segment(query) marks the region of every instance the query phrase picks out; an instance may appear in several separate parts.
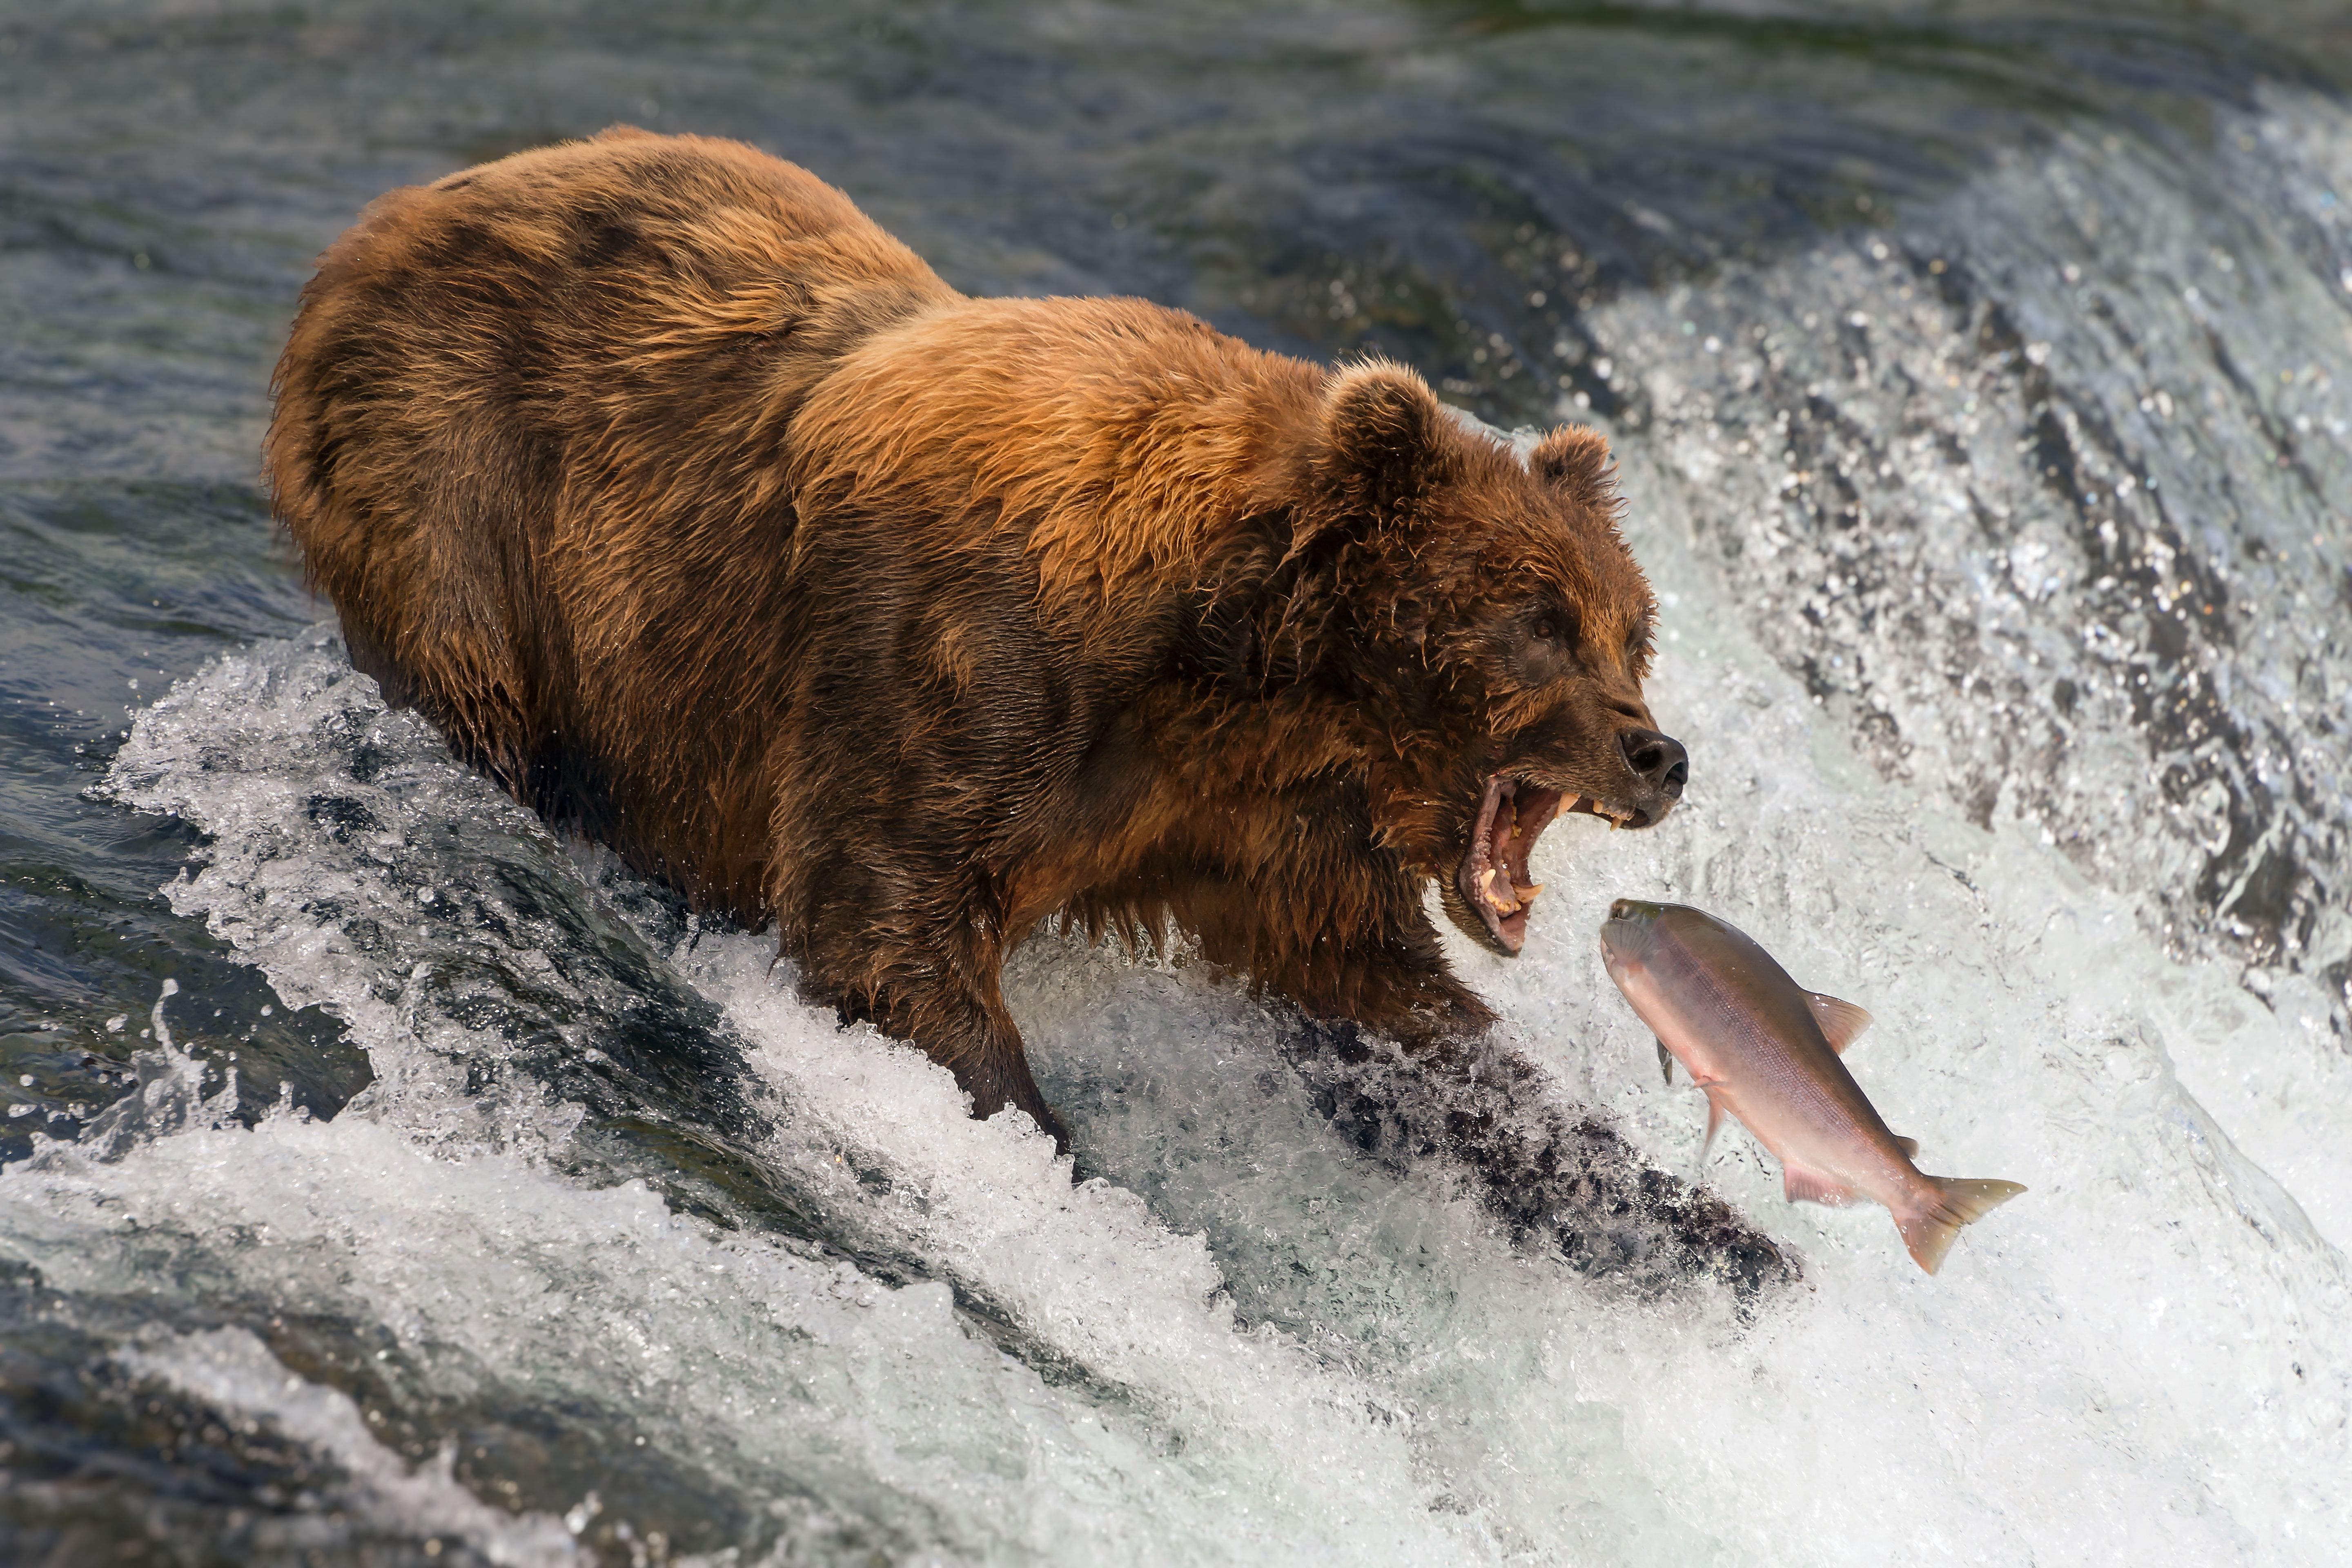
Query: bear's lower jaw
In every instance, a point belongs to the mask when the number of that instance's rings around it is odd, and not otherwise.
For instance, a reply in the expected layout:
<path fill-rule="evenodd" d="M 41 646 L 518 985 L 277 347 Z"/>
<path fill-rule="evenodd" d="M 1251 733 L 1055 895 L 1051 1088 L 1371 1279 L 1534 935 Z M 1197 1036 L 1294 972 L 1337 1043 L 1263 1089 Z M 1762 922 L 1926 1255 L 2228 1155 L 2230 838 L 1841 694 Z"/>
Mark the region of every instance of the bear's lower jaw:
<path fill-rule="evenodd" d="M 1488 780 L 1467 851 L 1456 875 L 1456 888 L 1468 907 L 1477 913 L 1494 947 L 1507 956 L 1517 956 L 1524 943 L 1528 914 L 1543 885 L 1532 882 L 1528 861 L 1541 832 L 1559 816 L 1580 812 L 1608 820 L 1612 827 L 1648 827 L 1664 816 L 1674 802 L 1663 799 L 1655 808 L 1625 805 L 1581 795 L 1571 795 L 1498 773 Z"/>
<path fill-rule="evenodd" d="M 1529 859 L 1538 837 L 1561 808 L 1562 792 L 1496 773 L 1488 780 L 1467 851 L 1457 874 L 1457 889 L 1477 913 L 1495 943 L 1507 955 L 1517 956 L 1524 942 L 1528 913 L 1542 887 L 1530 881 Z"/>

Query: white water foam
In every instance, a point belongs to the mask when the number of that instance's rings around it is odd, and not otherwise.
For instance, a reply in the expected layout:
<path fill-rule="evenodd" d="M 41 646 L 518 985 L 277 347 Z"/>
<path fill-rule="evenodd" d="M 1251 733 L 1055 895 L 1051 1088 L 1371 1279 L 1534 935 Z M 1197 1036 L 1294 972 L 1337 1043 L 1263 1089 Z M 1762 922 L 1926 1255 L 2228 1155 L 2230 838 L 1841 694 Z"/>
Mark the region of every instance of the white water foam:
<path fill-rule="evenodd" d="M 958 1326 L 944 1286 L 881 1287 L 846 1266 L 813 1261 L 677 1217 L 639 1185 L 583 1192 L 504 1153 L 443 1161 L 366 1117 L 323 1123 L 277 1117 L 253 1131 L 211 1129 L 169 1135 L 118 1166 L 60 1161 L 7 1180 L 33 1211 L 9 1238 L 9 1253 L 38 1264 L 50 1289 L 100 1298 L 139 1293 L 163 1263 L 231 1270 L 241 1291 L 288 1310 L 331 1314 L 386 1330 L 416 1375 L 449 1397 L 500 1391 L 593 1405 L 614 1413 L 616 1446 L 645 1439 L 768 1511 L 794 1515 L 794 1535 L 820 1545 L 875 1542 L 895 1558 L 1059 1562 L 1215 1560 L 1198 1532 L 1263 1559 L 1318 1554 L 1296 1511 L 1273 1508 L 1255 1477 L 1209 1488 L 1135 1422 L 1060 1394 Z M 413 1531 L 503 1540 L 454 1512 L 444 1470 L 399 1481 L 393 1458 L 352 1447 L 343 1397 L 291 1379 L 272 1357 L 209 1346 L 136 1352 L 131 1364 L 277 1426 L 352 1469 L 384 1514 L 403 1514 Z M 1448 1551 L 1423 1521 L 1383 1531 L 1373 1510 L 1353 1556 Z M 520 1539 L 544 1539 L 543 1521 L 512 1523 Z"/>
<path fill-rule="evenodd" d="M 188 1235 L 271 1237 L 233 1260 L 245 1281 L 384 1323 L 445 1376 L 552 1386 L 631 1410 L 698 1467 L 784 1474 L 894 1530 L 987 1558 L 1428 1552 L 1448 1559 L 1849 1561 L 1941 1541 L 1951 1556 L 2298 1555 L 2340 1522 L 2348 1304 L 2340 1255 L 2178 1084 L 2168 1047 L 2189 1037 L 2255 1054 L 2277 1046 L 2227 977 L 2171 964 L 2128 915 L 2022 829 L 1985 832 L 1869 774 L 1701 595 L 1699 580 L 1663 572 L 1682 629 L 1660 675 L 1669 721 L 1756 765 L 1699 787 L 1672 832 L 1548 841 L 1545 927 L 1519 966 L 1456 953 L 1571 1097 L 1604 1103 L 1665 1163 L 1688 1165 L 1696 1105 L 1658 1089 L 1647 1040 L 1605 985 L 1576 915 L 1630 888 L 1692 899 L 1766 936 L 1802 979 L 1864 1000 L 1881 1019 L 1855 1058 L 1873 1097 L 1944 1173 L 2020 1178 L 2035 1190 L 1966 1236 L 1941 1278 L 1917 1276 L 1882 1213 L 1790 1208 L 1753 1146 L 1730 1138 L 1708 1178 L 1807 1252 L 1815 1288 L 1744 1327 L 1704 1304 L 1627 1305 L 1509 1246 L 1443 1171 L 1396 1180 L 1332 1146 L 1247 1001 L 1192 973 L 1044 941 L 1016 965 L 1012 990 L 1049 1083 L 1118 1184 L 1080 1185 L 1019 1118 L 972 1124 L 947 1077 L 908 1052 L 790 1001 L 756 936 L 698 931 L 674 955 L 680 973 L 720 1004 L 796 1118 L 772 1155 L 887 1170 L 888 1193 L 835 1184 L 852 1228 L 889 1239 L 997 1301 L 1024 1331 L 1118 1394 L 1073 1402 L 966 1336 L 938 1285 L 896 1291 L 671 1215 L 643 1190 L 580 1191 L 524 1150 L 451 1152 L 441 1089 L 378 1097 L 333 1122 L 168 1132 L 110 1166 L 57 1154 L 5 1178 L 60 1228 L 12 1244 L 65 1289 L 131 1290 L 145 1267 L 107 1245 L 113 1210 Z M 299 798 L 306 741 L 366 689 L 318 644 L 226 659 L 162 703 L 146 735 L 184 725 L 244 736 L 236 768 L 182 739 L 125 758 L 173 780 L 181 809 L 262 838 L 259 801 Z M 836 1393 L 826 1447 L 885 1456 L 920 1433 L 974 1468 L 935 1486 L 896 1461 L 829 1469 L 760 1409 L 787 1397 L 777 1318 L 802 1326 L 841 1288 L 906 1305 L 909 1387 Z M 284 994 L 329 996 L 352 963 L 342 926 L 299 913 L 306 858 L 340 897 L 357 875 L 325 838 L 291 852 L 265 920 L 246 862 L 218 859 L 171 891 L 262 962 Z M 394 1009 L 369 1042 L 390 1084 L 425 1082 L 398 1054 L 439 1060 L 449 1042 L 401 1037 Z M 449 773 L 419 809 L 507 814 L 520 835 L 539 831 L 467 775 Z M 1027 1460 L 983 1484 L 980 1454 Z M 388 977 L 362 973 L 362 1018 Z M 1236 1333 L 1221 1284 L 1255 1321 Z"/>
<path fill-rule="evenodd" d="M 2290 1183 L 2338 1247 L 2352 1245 L 2352 1166 L 2336 1152 L 2334 1130 L 2352 1124 L 2352 1020 L 2343 990 L 2352 962 L 2352 642 L 2345 636 L 2352 531 L 2352 222 L 2336 193 L 2352 191 L 2352 112 L 2312 95 L 2276 89 L 2217 128 L 2218 167 L 2189 170 L 2115 139 L 2069 134 L 2045 153 L 2011 156 L 1960 198 L 1900 229 L 1831 242 L 1799 264 L 1727 268 L 1705 285 L 1629 298 L 1595 313 L 1592 328 L 1651 415 L 1630 440 L 1657 480 L 1643 507 L 1672 558 L 1696 549 L 1719 570 L 1779 661 L 1806 673 L 1812 699 L 1875 767 L 1975 818 L 2021 823 L 2176 953 L 2244 963 L 2235 999 L 2210 990 L 2177 1004 L 2173 1060 L 2264 1163 Z"/>
<path fill-rule="evenodd" d="M 545 1514 L 516 1514 L 487 1506 L 453 1479 L 453 1452 L 446 1447 L 429 1463 L 412 1468 L 373 1437 L 359 1407 L 341 1392 L 314 1384 L 288 1371 L 256 1336 L 243 1329 L 231 1328 L 161 1337 L 116 1356 L 125 1369 L 205 1402 L 214 1410 L 267 1423 L 339 1465 L 350 1478 L 343 1504 L 390 1528 L 425 1532 L 427 1540 L 458 1539 L 499 1568 L 562 1568 L 587 1561 L 560 1520 Z"/>
<path fill-rule="evenodd" d="M 1204 1247 L 1154 1224 L 1135 1195 L 1100 1182 L 1073 1188 L 1067 1163 L 1025 1122 L 971 1123 L 950 1080 L 914 1054 L 784 1000 L 756 938 L 716 938 L 688 973 L 738 1003 L 787 1102 L 806 1109 L 772 1150 L 845 1205 L 847 1228 L 897 1240 L 1008 1309 L 1023 1331 L 1112 1393 L 1065 1396 L 967 1334 L 940 1284 L 892 1289 L 676 1217 L 640 1187 L 585 1193 L 544 1173 L 549 1137 L 512 1138 L 520 1115 L 473 1121 L 452 1111 L 467 1060 L 504 1047 L 440 1016 L 419 987 L 443 938 L 428 924 L 399 939 L 443 818 L 487 813 L 522 838 L 546 837 L 526 816 L 444 759 L 429 731 L 381 707 L 325 636 L 221 660 L 152 710 L 125 751 L 118 778 L 130 799 L 183 814 L 219 836 L 209 864 L 166 892 L 263 968 L 281 994 L 344 1013 L 378 1068 L 378 1083 L 331 1124 L 277 1116 L 251 1132 L 218 1127 L 158 1138 L 110 1165 L 60 1149 L 8 1178 L 43 1186 L 38 1206 L 80 1222 L 13 1241 L 60 1289 L 122 1292 L 150 1263 L 125 1258 L 100 1214 L 133 1215 L 144 1248 L 161 1227 L 294 1241 L 292 1247 L 220 1259 L 248 1288 L 384 1325 L 466 1386 L 495 1372 L 541 1394 L 628 1408 L 698 1467 L 786 1478 L 900 1546 L 999 1561 L 1387 1560 L 1479 1550 L 1484 1528 L 1460 1513 L 1431 1510 L 1397 1422 L 1370 1390 L 1276 1334 L 1236 1333 Z M 818 1397 L 799 1339 L 829 1340 L 823 1318 L 844 1290 L 882 1313 L 908 1342 L 887 1354 L 853 1343 L 821 1370 L 842 1383 Z M 366 804 L 374 828 L 355 837 L 311 808 L 322 792 Z M 836 1150 L 891 1178 L 878 1201 L 835 1163 Z M 686 1261 L 652 1260 L 622 1237 L 656 1237 Z M 336 773 L 357 745 L 377 759 L 370 780 Z M 578 879 L 572 861 L 551 851 L 549 874 Z"/>

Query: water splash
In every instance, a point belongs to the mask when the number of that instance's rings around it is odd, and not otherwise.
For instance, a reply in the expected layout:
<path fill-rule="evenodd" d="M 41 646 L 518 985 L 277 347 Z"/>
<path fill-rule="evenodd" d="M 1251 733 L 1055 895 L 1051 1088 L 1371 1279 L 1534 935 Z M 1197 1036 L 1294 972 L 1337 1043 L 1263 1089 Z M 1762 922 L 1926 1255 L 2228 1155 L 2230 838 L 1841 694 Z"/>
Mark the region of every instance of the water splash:
<path fill-rule="evenodd" d="M 179 1048 L 165 1016 L 165 1004 L 180 992 L 176 978 L 163 979 L 150 1015 L 149 1032 L 155 1048 L 133 1053 L 134 1087 L 118 1098 L 94 1121 L 73 1147 L 79 1152 L 100 1159 L 118 1159 L 142 1143 L 185 1128 L 218 1128 L 236 1122 L 238 1098 L 236 1068 L 228 1064 L 218 1074 L 218 1087 L 206 1093 L 209 1064 Z M 35 1160 L 49 1158 L 61 1146 L 36 1135 Z"/>
<path fill-rule="evenodd" d="M 1456 953 L 1568 1101 L 1603 1106 L 1664 1161 L 1688 1162 L 1696 1112 L 1656 1089 L 1645 1039 L 1617 1006 L 1572 916 L 1632 886 L 1673 891 L 1766 932 L 1800 977 L 1866 1000 L 1882 1020 L 1855 1064 L 1882 1109 L 1951 1168 L 2010 1171 L 2036 1191 L 1971 1233 L 1937 1281 L 1916 1276 L 1880 1215 L 1789 1208 L 1754 1148 L 1733 1137 L 1708 1178 L 1810 1254 L 1816 1290 L 1745 1327 L 1700 1303 L 1630 1308 L 1510 1241 L 1443 1167 L 1396 1175 L 1331 1136 L 1256 1005 L 1181 962 L 1139 968 L 1106 952 L 1041 939 L 1008 977 L 1045 1082 L 1104 1178 L 1073 1188 L 1049 1144 L 1013 1119 L 971 1123 L 950 1079 L 914 1054 L 799 1005 L 757 936 L 644 921 L 672 973 L 715 1006 L 774 1118 L 760 1157 L 835 1208 L 843 1236 L 926 1268 L 939 1283 L 885 1286 L 845 1261 L 805 1263 L 780 1238 L 709 1230 L 635 1187 L 572 1186 L 555 1146 L 454 1143 L 430 1064 L 449 1051 L 430 1010 L 373 1010 L 410 952 L 370 958 L 348 939 L 368 910 L 309 892 L 348 889 L 374 854 L 294 807 L 341 765 L 301 750 L 346 711 L 384 770 L 432 773 L 423 821 L 487 819 L 527 839 L 536 826 L 378 709 L 326 642 L 260 647 L 185 684 L 153 712 L 154 745 L 126 753 L 124 785 L 262 840 L 260 802 L 311 837 L 284 849 L 276 901 L 255 900 L 248 860 L 220 858 L 173 889 L 297 994 L 352 994 L 385 1079 L 427 1089 L 377 1095 L 331 1124 L 184 1131 L 80 1181 L 96 1209 L 176 1205 L 194 1249 L 215 1225 L 301 1239 L 267 1276 L 238 1260 L 247 1283 L 387 1326 L 429 1374 L 623 1410 L 699 1475 L 781 1477 L 880 1540 L 953 1542 L 982 1555 L 1055 1550 L 1208 1555 L 1249 1530 L 1275 1554 L 1375 1536 L 1458 1557 L 1595 1551 L 1620 1560 L 1783 1560 L 1987 1531 L 2021 1550 L 2074 1528 L 2084 1488 L 2118 1500 L 2105 1539 L 2150 1552 L 2231 1552 L 2328 1523 L 2331 1500 L 2301 1479 L 2340 1462 L 2352 1373 L 2331 1349 L 2352 1319 L 2339 1253 L 2178 1079 L 2175 1048 L 2273 1051 L 2277 1022 L 2219 972 L 2174 964 L 2111 895 L 2013 823 L 1989 833 L 1849 762 L 1801 689 L 1756 656 L 1696 571 L 1667 559 L 1675 628 L 1659 685 L 1684 701 L 1674 721 L 1755 770 L 1709 774 L 1670 834 L 1566 837 L 1546 850 L 1561 899 L 1528 962 Z M 970 1464 L 1034 1420 L 1081 1434 L 1003 1484 L 1074 1510 L 1045 1535 L 881 1460 L 830 1468 L 764 1416 L 784 1391 L 749 1371 L 781 1352 L 743 1314 L 805 1328 L 843 1288 L 910 1310 L 915 1382 L 889 1405 L 836 1394 L 822 1448 L 877 1454 L 945 1430 Z M 60 1272 L 59 1253 L 106 1254 L 86 1228 L 30 1251 L 67 1288 L 103 1298 L 135 1276 Z M 535 860 L 547 879 L 640 898 L 606 857 Z M 217 768 L 206 733 L 236 734 L 251 767 Z M 429 838 L 404 875 L 457 880 Z M 55 1162 L 35 1208 L 73 1207 Z M 355 1269 L 371 1283 L 321 1295 L 320 1278 Z M 1719 1478 L 1702 1500 L 1668 1482 L 1693 1472 Z M 2033 1454 L 1985 1479 L 1987 1454 Z"/>
<path fill-rule="evenodd" d="M 1928 781 L 1982 827 L 1998 816 L 2031 823 L 2090 878 L 2146 900 L 2145 919 L 2176 953 L 2234 957 L 2263 1004 L 2326 1034 L 2305 1050 L 2351 1048 L 2352 908 L 2338 892 L 2352 874 L 2346 734 L 2352 733 L 2352 296 L 2342 285 L 2352 247 L 2336 190 L 2350 189 L 2346 110 L 2310 95 L 2270 89 L 2261 111 L 2222 126 L 2219 165 L 2202 170 L 2115 134 L 2067 133 L 2047 153 L 2012 156 L 1953 203 L 1768 268 L 1730 268 L 1705 286 L 1631 298 L 1597 313 L 1593 329 L 1641 405 L 1627 422 L 1672 482 L 1665 500 L 1733 584 L 1754 634 L 1885 777 Z"/>
<path fill-rule="evenodd" d="M 384 1526 L 423 1533 L 436 1556 L 445 1537 L 464 1544 L 498 1568 L 562 1568 L 591 1561 L 574 1543 L 563 1521 L 545 1514 L 514 1514 L 485 1504 L 454 1480 L 454 1451 L 446 1445 L 430 1463 L 412 1468 L 375 1439 L 359 1406 L 340 1391 L 318 1386 L 289 1371 L 253 1333 L 227 1328 L 191 1334 L 160 1336 L 117 1357 L 127 1372 L 159 1382 L 232 1416 L 263 1423 L 341 1465 L 348 1479 L 339 1502 Z"/>

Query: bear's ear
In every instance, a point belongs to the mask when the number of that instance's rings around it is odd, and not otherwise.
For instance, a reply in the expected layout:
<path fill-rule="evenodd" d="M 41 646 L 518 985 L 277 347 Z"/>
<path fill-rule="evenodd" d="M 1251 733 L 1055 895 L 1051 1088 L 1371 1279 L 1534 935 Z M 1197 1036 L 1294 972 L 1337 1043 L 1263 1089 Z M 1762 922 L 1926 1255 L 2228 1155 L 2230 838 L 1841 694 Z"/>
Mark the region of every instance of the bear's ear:
<path fill-rule="evenodd" d="M 1327 385 L 1318 467 L 1320 477 L 1344 509 L 1382 515 L 1415 495 L 1456 478 L 1458 438 L 1443 406 L 1417 374 L 1389 362 L 1373 360 L 1336 372 Z"/>
<path fill-rule="evenodd" d="M 1605 513 L 1613 510 L 1616 500 L 1606 437 L 1591 426 L 1564 426 L 1554 430 L 1535 447 L 1528 461 L 1532 471 L 1549 488 L 1585 507 Z"/>

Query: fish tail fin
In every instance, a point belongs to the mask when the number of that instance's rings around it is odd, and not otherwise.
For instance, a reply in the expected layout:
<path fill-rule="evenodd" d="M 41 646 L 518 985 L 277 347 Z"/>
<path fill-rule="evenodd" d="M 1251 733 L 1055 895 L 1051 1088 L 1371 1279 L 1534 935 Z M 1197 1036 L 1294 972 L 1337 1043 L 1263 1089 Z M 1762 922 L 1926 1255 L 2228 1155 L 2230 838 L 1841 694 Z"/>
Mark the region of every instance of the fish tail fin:
<path fill-rule="evenodd" d="M 1909 1253 L 1925 1272 L 1935 1275 L 1961 1227 L 1979 1219 L 2027 1189 L 2019 1184 L 1997 1179 L 1972 1179 L 1925 1176 L 1935 1190 L 1935 1198 L 1908 1215 L 1897 1215 L 1896 1222 Z"/>

